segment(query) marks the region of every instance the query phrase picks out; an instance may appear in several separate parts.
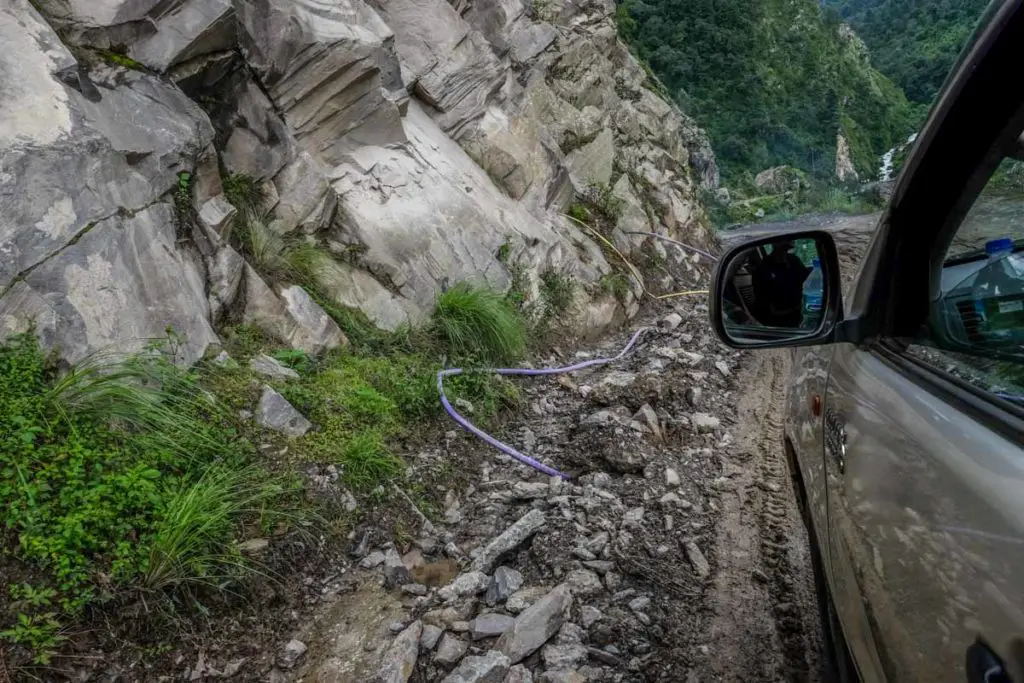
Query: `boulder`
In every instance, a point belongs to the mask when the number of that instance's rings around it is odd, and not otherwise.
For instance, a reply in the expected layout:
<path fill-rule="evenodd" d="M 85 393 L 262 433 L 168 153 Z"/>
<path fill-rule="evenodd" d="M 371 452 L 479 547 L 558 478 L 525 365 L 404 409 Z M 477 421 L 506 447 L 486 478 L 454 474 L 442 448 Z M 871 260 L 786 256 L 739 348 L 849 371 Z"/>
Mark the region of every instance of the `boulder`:
<path fill-rule="evenodd" d="M 443 679 L 441 683 L 503 683 L 510 666 L 509 658 L 496 651 L 492 650 L 481 656 L 473 656 L 463 659 L 459 666 Z"/>
<path fill-rule="evenodd" d="M 372 8 L 360 0 L 307 0 L 303 2 L 288 0 L 263 0 L 256 2 L 235 1 L 242 52 L 301 146 L 328 165 L 339 163 L 347 151 L 362 145 L 382 145 L 405 142 L 398 103 L 386 96 L 385 89 L 396 90 L 397 65 L 392 48 L 394 35 Z"/>
<path fill-rule="evenodd" d="M 392 643 L 383 657 L 381 666 L 375 679 L 375 683 L 406 683 L 414 672 L 419 650 L 419 644 L 423 628 L 422 623 L 417 620 L 402 630 Z"/>
<path fill-rule="evenodd" d="M 279 361 L 268 355 L 261 353 L 254 357 L 250 361 L 250 366 L 255 372 L 273 379 L 298 379 L 299 375 L 296 371 L 286 366 Z"/>
<path fill-rule="evenodd" d="M 496 637 L 501 635 L 511 627 L 516 618 L 508 615 L 495 613 L 485 613 L 477 616 L 471 624 L 472 640 L 479 640 L 491 637 Z"/>
<path fill-rule="evenodd" d="M 172 329 L 181 340 L 179 361 L 191 364 L 215 341 L 200 256 L 178 239 L 176 213 L 164 198 L 179 184 L 178 173 L 192 170 L 196 151 L 208 148 L 214 132 L 202 110 L 171 85 L 142 73 L 100 65 L 91 70 L 80 67 L 52 30 L 28 3 L 21 0 L 0 7 L 0 40 L 5 45 L 0 64 L 0 194 L 5 198 L 0 238 L 0 336 L 27 330 L 32 320 L 45 347 L 58 347 L 62 357 L 73 362 L 100 348 L 135 351 Z M 75 3 L 73 9 L 93 12 L 98 20 L 111 17 L 122 3 Z"/>
<path fill-rule="evenodd" d="M 546 519 L 544 513 L 535 509 L 527 513 L 481 550 L 472 563 L 472 570 L 479 572 L 490 572 L 501 556 L 519 546 L 546 524 Z"/>
<path fill-rule="evenodd" d="M 442 637 L 433 660 L 438 663 L 449 665 L 457 663 L 465 654 L 469 646 L 468 642 L 450 633 L 445 633 Z"/>
<path fill-rule="evenodd" d="M 152 69 L 163 72 L 178 64 L 209 54 L 233 49 L 236 43 L 235 17 L 231 0 L 171 0 L 158 4 L 150 13 L 149 19 L 155 28 L 153 33 L 143 36 L 131 44 L 128 51 L 130 57 Z"/>
<path fill-rule="evenodd" d="M 312 424 L 300 413 L 280 394 L 270 387 L 265 386 L 255 413 L 255 421 L 261 426 L 284 434 L 291 437 L 302 436 L 312 428 Z"/>
<path fill-rule="evenodd" d="M 778 166 L 761 171 L 755 176 L 754 183 L 759 190 L 771 194 L 779 194 L 790 191 L 795 191 L 807 186 L 806 174 L 790 166 Z"/>
<path fill-rule="evenodd" d="M 509 657 L 511 663 L 518 663 L 541 647 L 559 630 L 566 619 L 572 603 L 572 594 L 568 586 L 560 585 L 522 612 L 516 619 L 513 625 L 498 641 L 495 648 Z"/>
<path fill-rule="evenodd" d="M 496 569 L 487 588 L 485 599 L 489 604 L 494 604 L 503 602 L 522 587 L 524 579 L 521 573 L 511 568 L 502 566 Z"/>
<path fill-rule="evenodd" d="M 277 288 L 277 294 L 259 276 L 251 266 L 245 265 L 245 305 L 242 316 L 244 323 L 255 325 L 271 336 L 284 342 L 294 348 L 316 355 L 330 349 L 347 346 L 348 340 L 335 322 L 309 296 L 301 287 L 295 285 Z"/>

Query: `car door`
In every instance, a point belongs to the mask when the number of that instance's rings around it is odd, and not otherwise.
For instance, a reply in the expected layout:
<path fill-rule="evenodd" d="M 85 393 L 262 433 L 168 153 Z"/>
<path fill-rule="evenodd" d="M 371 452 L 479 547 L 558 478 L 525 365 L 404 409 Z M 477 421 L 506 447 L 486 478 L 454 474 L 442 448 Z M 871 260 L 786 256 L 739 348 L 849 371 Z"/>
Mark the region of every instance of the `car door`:
<path fill-rule="evenodd" d="M 835 345 L 823 403 L 824 459 L 831 592 L 851 652 L 864 681 L 1024 680 L 1024 346 L 1024 187 L 1006 179 L 1024 168 L 1017 159 L 1024 118 L 1020 88 L 1010 88 L 998 71 L 1024 56 L 1020 3 L 1007 3 L 996 23 L 966 61 L 926 126 L 871 249 L 855 296 L 853 317 L 873 320 L 866 342 Z M 1018 241 L 1007 251 L 985 254 L 985 247 L 1004 235 Z M 999 288 L 982 287 L 982 273 L 1011 273 Z M 971 647 L 992 656 L 984 662 L 966 660 Z M 1011 679 L 991 678 L 999 661 Z"/>

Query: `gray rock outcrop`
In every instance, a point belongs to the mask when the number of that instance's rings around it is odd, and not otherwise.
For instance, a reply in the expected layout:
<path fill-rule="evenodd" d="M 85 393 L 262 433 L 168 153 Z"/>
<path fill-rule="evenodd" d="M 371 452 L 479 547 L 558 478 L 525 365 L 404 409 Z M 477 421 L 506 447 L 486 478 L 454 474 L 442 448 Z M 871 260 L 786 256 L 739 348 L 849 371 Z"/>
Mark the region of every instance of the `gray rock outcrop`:
<path fill-rule="evenodd" d="M 613 237 L 621 249 L 664 248 L 627 232 L 655 231 L 703 245 L 710 237 L 697 192 L 717 187 L 717 168 L 706 138 L 685 115 L 655 92 L 659 88 L 616 37 L 612 3 L 554 1 L 540 16 L 520 0 L 453 2 L 442 0 L 10 0 L 0 13 L 0 167 L 0 337 L 34 328 L 44 344 L 73 362 L 100 348 L 132 351 L 173 329 L 183 364 L 200 359 L 226 321 L 253 323 L 288 345 L 316 354 L 347 343 L 338 326 L 287 273 L 267 271 L 239 241 L 245 222 L 258 221 L 288 246 L 301 241 L 326 256 L 312 286 L 335 305 L 359 308 L 377 325 L 391 329 L 426 318 L 444 281 L 467 280 L 507 289 L 514 271 L 528 298 L 539 298 L 541 273 L 559 271 L 583 285 L 595 284 L 611 270 L 598 244 L 561 213 L 595 185 L 612 187 L 623 206 Z M 636 311 L 634 299 L 621 302 L 581 286 L 578 325 L 594 331 Z M 222 189 L 250 179 L 261 195 L 251 206 L 229 206 Z"/>

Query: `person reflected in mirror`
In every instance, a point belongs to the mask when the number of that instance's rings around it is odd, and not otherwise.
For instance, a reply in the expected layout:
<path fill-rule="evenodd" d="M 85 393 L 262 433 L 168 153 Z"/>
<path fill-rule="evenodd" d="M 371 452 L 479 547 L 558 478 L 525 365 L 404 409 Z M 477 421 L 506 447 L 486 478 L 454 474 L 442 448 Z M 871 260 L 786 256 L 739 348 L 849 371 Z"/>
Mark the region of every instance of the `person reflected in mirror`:
<path fill-rule="evenodd" d="M 790 240 L 774 243 L 771 251 L 753 270 L 753 285 L 756 296 L 752 313 L 760 324 L 771 327 L 798 328 L 802 325 L 803 283 L 813 269 L 805 265 L 793 252 L 794 242 Z"/>

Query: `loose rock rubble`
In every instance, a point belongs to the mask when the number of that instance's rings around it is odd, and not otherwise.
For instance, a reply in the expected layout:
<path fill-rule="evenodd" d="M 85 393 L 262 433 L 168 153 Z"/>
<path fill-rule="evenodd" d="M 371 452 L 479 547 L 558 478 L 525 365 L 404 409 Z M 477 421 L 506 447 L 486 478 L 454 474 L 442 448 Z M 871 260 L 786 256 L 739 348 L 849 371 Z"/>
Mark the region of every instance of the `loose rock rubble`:
<path fill-rule="evenodd" d="M 708 623 L 718 606 L 719 570 L 736 561 L 722 543 L 723 497 L 779 496 L 780 487 L 738 484 L 752 455 L 738 447 L 736 380 L 742 374 L 743 358 L 716 342 L 706 324 L 706 306 L 691 299 L 662 310 L 633 353 L 617 365 L 589 370 L 567 379 L 523 380 L 520 387 L 527 409 L 494 435 L 518 447 L 528 440 L 531 455 L 570 474 L 571 480 L 547 477 L 456 431 L 444 435 L 443 450 L 411 458 L 425 477 L 443 456 L 456 459 L 466 476 L 449 481 L 441 518 L 412 531 L 415 542 L 360 545 L 356 580 L 383 585 L 400 603 L 406 617 L 377 633 L 374 652 L 326 653 L 333 661 L 375 657 L 377 681 L 465 683 L 550 683 L 729 680 L 755 675 L 760 680 L 788 680 L 795 670 L 805 677 L 809 666 L 772 647 L 773 635 L 751 641 L 765 644 L 757 663 L 723 670 Z M 767 602 L 775 599 L 779 567 L 753 563 L 742 570 L 746 583 Z M 588 357 L 614 356 L 627 334 L 587 351 Z M 307 665 L 300 680 L 318 680 L 317 662 Z M 540 362 L 555 365 L 564 359 L 551 358 Z M 769 634 L 776 625 L 759 623 Z M 443 579 L 432 578 L 443 567 Z"/>

